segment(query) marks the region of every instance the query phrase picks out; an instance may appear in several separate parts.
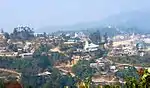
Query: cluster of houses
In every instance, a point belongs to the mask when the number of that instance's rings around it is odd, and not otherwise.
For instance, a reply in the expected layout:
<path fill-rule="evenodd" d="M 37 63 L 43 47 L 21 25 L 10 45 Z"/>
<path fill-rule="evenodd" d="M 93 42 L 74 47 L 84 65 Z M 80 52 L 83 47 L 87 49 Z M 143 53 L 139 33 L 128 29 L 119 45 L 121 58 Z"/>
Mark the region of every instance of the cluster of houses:
<path fill-rule="evenodd" d="M 10 39 L 6 39 L 3 33 L 1 33 L 0 36 L 0 56 L 13 57 L 19 56 L 23 57 L 28 56 L 32 56 L 32 55 L 34 51 L 34 47 L 32 43 L 33 42 L 25 41 L 26 42 L 22 41 L 15 41 Z"/>
<path fill-rule="evenodd" d="M 148 51 L 149 53 L 149 48 L 148 43 L 150 46 L 150 37 L 146 37 L 146 34 L 145 36 L 141 35 L 136 35 L 132 34 L 134 35 L 119 35 L 112 39 L 112 45 L 110 50 L 109 48 L 110 44 L 111 44 L 110 42 L 102 44 L 104 48 L 107 48 L 111 51 L 109 51 L 107 55 L 110 56 L 116 56 L 121 57 L 119 56 L 124 56 L 129 55 L 127 56 L 132 56 L 136 55 L 143 56 L 147 54 Z M 92 68 L 96 68 L 97 70 L 96 74 L 92 77 L 92 81 L 95 83 L 100 84 L 111 84 L 120 82 L 121 83 L 126 83 L 123 80 L 116 77 L 115 74 L 119 69 L 123 69 L 128 67 L 128 65 L 117 65 L 107 59 L 107 57 L 101 57 L 103 58 L 96 59 L 96 61 L 92 63 L 90 63 L 90 65 Z M 88 38 L 84 38 L 79 41 L 71 40 L 67 41 L 71 43 L 75 43 L 79 42 L 84 41 L 84 46 L 82 50 L 80 51 L 85 53 L 87 52 L 91 53 L 95 51 L 97 52 L 98 49 L 100 49 L 100 45 L 96 44 L 94 44 L 91 40 L 90 43 Z M 79 58 L 78 58 L 75 56 L 72 57 L 73 61 L 72 64 L 76 64 L 79 59 L 84 59 L 89 60 L 93 57 L 89 55 L 85 55 L 87 56 L 83 56 Z"/>
<path fill-rule="evenodd" d="M 108 54 L 111 56 L 124 56 L 126 55 L 131 56 L 138 55 L 142 56 L 146 55 L 149 51 L 149 43 L 150 45 L 149 39 L 150 39 L 148 36 L 147 38 L 145 34 L 144 38 L 141 34 L 141 36 L 139 35 L 119 35 L 121 36 L 116 36 L 113 41 L 113 48 L 111 52 Z"/>
<path fill-rule="evenodd" d="M 64 37 L 60 35 L 58 36 L 50 36 L 46 37 L 44 36 L 40 37 L 36 37 L 34 40 L 28 41 L 11 40 L 9 39 L 7 40 L 1 32 L 0 37 L 0 56 L 15 57 L 19 56 L 23 58 L 30 57 L 32 57 L 35 51 L 40 45 L 41 44 L 47 44 L 53 48 L 49 50 L 52 52 L 64 53 L 67 51 L 61 51 L 60 48 L 61 45 L 73 46 L 77 44 L 81 44 L 84 46 L 81 48 L 76 48 L 73 53 L 76 53 L 71 56 L 70 57 L 72 61 L 69 63 L 72 65 L 76 64 L 80 59 L 90 60 L 92 57 L 90 54 L 94 52 L 98 52 L 99 49 L 102 48 L 107 48 L 110 50 L 108 54 L 108 56 L 126 56 L 124 55 L 132 56 L 137 55 L 144 56 L 150 49 L 148 45 L 150 45 L 150 37 L 143 36 L 137 35 L 120 35 L 116 36 L 111 40 L 113 41 L 112 44 L 110 42 L 110 41 L 106 43 L 104 40 L 106 39 L 102 39 L 102 45 L 103 47 L 99 44 L 94 44 L 84 33 L 80 32 L 76 33 L 72 34 L 74 35 L 68 34 L 64 35 L 67 36 L 69 36 L 69 39 L 64 39 Z M 114 63 L 110 61 L 105 57 L 101 57 L 103 58 L 96 59 L 94 63 L 90 63 L 90 66 L 97 69 L 97 73 L 93 76 L 92 81 L 96 83 L 105 83 L 103 82 L 112 83 L 120 81 L 115 77 L 115 73 L 118 69 L 118 67 L 113 64 Z M 43 73 L 39 73 L 38 76 L 49 75 L 52 73 L 47 72 L 47 71 Z M 11 45 L 15 45 L 11 47 L 18 49 L 15 51 L 14 51 L 9 48 L 10 46 Z M 111 46 L 111 50 L 110 47 L 110 45 Z"/>

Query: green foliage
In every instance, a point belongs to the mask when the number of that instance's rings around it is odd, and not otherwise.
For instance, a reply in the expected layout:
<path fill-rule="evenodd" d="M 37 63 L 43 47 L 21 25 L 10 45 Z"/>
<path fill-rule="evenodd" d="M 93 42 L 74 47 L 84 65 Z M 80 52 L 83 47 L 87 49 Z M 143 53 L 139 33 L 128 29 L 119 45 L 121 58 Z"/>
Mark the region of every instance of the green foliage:
<path fill-rule="evenodd" d="M 129 88 L 137 88 L 138 87 L 138 83 L 136 79 L 133 77 L 129 77 L 127 78 L 126 79 L 126 86 Z"/>
<path fill-rule="evenodd" d="M 36 62 L 41 68 L 45 69 L 49 66 L 52 66 L 53 64 L 52 58 L 51 60 L 50 57 L 47 55 L 50 48 L 51 47 L 49 47 L 46 45 L 41 44 L 41 45 L 38 50 L 35 51 L 33 55 L 33 57 L 37 59 L 37 62 Z"/>
<path fill-rule="evenodd" d="M 67 86 L 72 87 L 76 86 L 75 85 L 75 78 L 70 75 L 63 75 L 62 77 L 61 75 L 60 81 L 60 85 L 63 87 Z"/>
<path fill-rule="evenodd" d="M 40 67 L 44 69 L 45 69 L 49 66 L 52 66 L 53 64 L 52 60 L 51 62 L 48 56 L 41 56 L 37 58 L 38 62 L 37 63 L 39 66 Z"/>
<path fill-rule="evenodd" d="M 22 73 L 21 81 L 22 79 L 21 83 L 27 87 L 24 88 L 30 88 L 28 87 L 29 85 L 32 86 L 34 88 L 38 88 L 37 85 L 38 79 L 41 83 L 41 81 L 37 76 L 37 74 L 44 70 L 45 68 L 46 70 L 49 66 L 51 69 L 51 64 L 48 62 L 51 62 L 47 60 L 50 59 L 46 56 L 42 56 L 41 58 L 35 58 L 37 59 L 31 58 L 22 59 L 10 58 L 4 58 L 4 57 L 0 59 L 0 67 L 9 69 L 13 69 L 21 73 Z"/>
<path fill-rule="evenodd" d="M 21 82 L 23 85 L 23 86 L 28 88 L 32 87 L 36 87 L 37 85 L 37 79 L 39 79 L 35 76 L 32 76 L 28 74 L 22 74 L 21 81 Z"/>
<path fill-rule="evenodd" d="M 64 60 L 69 59 L 64 55 L 66 54 L 56 52 L 52 52 L 51 54 L 51 58 L 53 61 Z"/>
<path fill-rule="evenodd" d="M 129 68 L 124 70 L 119 70 L 121 71 L 117 72 L 117 76 L 119 76 L 124 79 L 125 79 L 126 83 L 124 86 L 126 87 L 124 88 L 150 88 L 150 74 L 147 69 L 145 70 L 143 75 L 140 79 L 139 75 L 137 75 L 137 73 L 135 69 L 136 68 L 130 67 Z"/>
<path fill-rule="evenodd" d="M 118 71 L 117 73 L 116 71 L 116 76 L 123 79 L 130 78 L 135 78 L 137 81 L 139 78 L 139 76 L 137 71 L 135 67 L 128 67 L 127 69 L 123 69 Z"/>
<path fill-rule="evenodd" d="M 42 88 L 51 88 L 50 82 L 46 82 L 43 86 Z"/>
<path fill-rule="evenodd" d="M 106 55 L 107 55 L 106 51 L 100 49 L 95 52 L 96 59 L 100 58 Z"/>
<path fill-rule="evenodd" d="M 25 88 L 34 88 L 31 86 L 25 86 Z"/>
<path fill-rule="evenodd" d="M 12 64 L 10 64 L 10 67 L 17 68 L 19 72 L 20 71 L 21 71 L 22 68 L 27 68 L 31 66 L 32 66 L 32 64 L 29 60 L 19 59 L 17 60 L 12 61 Z"/>
<path fill-rule="evenodd" d="M 4 83 L 1 79 L 0 81 L 0 88 L 6 88 L 4 87 Z"/>
<path fill-rule="evenodd" d="M 8 32 L 5 32 L 4 35 L 6 39 L 10 39 L 10 36 Z"/>
<path fill-rule="evenodd" d="M 98 30 L 95 32 L 90 34 L 89 38 L 91 39 L 94 44 L 99 44 L 101 42 L 101 38 L 100 31 Z"/>
<path fill-rule="evenodd" d="M 75 74 L 78 78 L 85 80 L 83 79 L 86 79 L 88 77 L 90 77 L 94 74 L 95 70 L 90 67 L 90 62 L 86 60 L 82 60 L 78 61 L 78 63 L 72 67 L 73 74 L 74 72 Z"/>
<path fill-rule="evenodd" d="M 12 58 L 8 57 L 0 57 L 0 66 L 1 68 L 14 69 L 20 72 L 21 72 L 21 69 L 22 71 L 24 67 L 24 69 L 29 68 L 33 66 L 33 64 L 36 64 L 31 62 L 34 61 L 32 59 L 34 58 L 29 59 L 31 58 L 25 59 Z"/>
<path fill-rule="evenodd" d="M 110 85 L 106 85 L 102 88 L 110 88 Z"/>
<path fill-rule="evenodd" d="M 50 48 L 46 45 L 41 44 L 41 45 L 38 50 L 40 53 L 43 52 L 48 52 Z"/>
<path fill-rule="evenodd" d="M 42 88 L 64 88 L 65 86 L 69 86 L 69 88 L 75 88 L 75 84 L 74 86 L 75 82 L 74 79 L 71 75 L 67 74 L 69 75 L 61 75 L 59 71 L 56 69 L 52 69 L 52 73 L 48 79 L 48 81 L 44 84 Z"/>
<path fill-rule="evenodd" d="M 141 87 L 150 88 L 150 71 L 149 73 L 147 68 L 144 72 L 144 75 L 142 76 L 140 84 L 143 86 Z"/>
<path fill-rule="evenodd" d="M 27 40 L 34 38 L 34 33 L 33 35 L 34 31 L 33 32 L 32 28 L 28 27 L 16 27 L 15 29 L 14 27 L 13 33 L 10 34 L 10 38 L 12 39 L 16 39 Z"/>
<path fill-rule="evenodd" d="M 44 53 L 47 54 L 50 49 L 50 47 L 49 46 L 45 44 L 46 45 L 42 44 L 41 44 L 38 49 L 34 52 L 33 57 L 36 57 L 34 58 L 39 57 Z"/>
<path fill-rule="evenodd" d="M 109 57 L 109 59 L 110 59 L 114 62 L 125 64 L 140 64 L 138 65 L 143 64 L 143 66 L 149 67 L 150 66 L 149 62 L 150 64 L 150 59 L 149 58 L 150 56 L 148 55 L 142 57 L 138 56 L 131 56 L 117 57 Z"/>

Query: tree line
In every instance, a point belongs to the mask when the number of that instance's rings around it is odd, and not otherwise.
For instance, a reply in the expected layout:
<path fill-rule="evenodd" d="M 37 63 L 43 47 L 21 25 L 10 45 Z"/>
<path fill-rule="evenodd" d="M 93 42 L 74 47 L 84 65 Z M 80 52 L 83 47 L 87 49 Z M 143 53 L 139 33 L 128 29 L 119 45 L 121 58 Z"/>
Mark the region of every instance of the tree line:
<path fill-rule="evenodd" d="M 34 38 L 34 33 L 33 28 L 31 28 L 27 26 L 20 26 L 22 27 L 18 27 L 14 28 L 12 33 L 5 32 L 2 30 L 1 29 L 1 33 L 3 33 L 6 39 L 14 39 L 27 40 Z"/>

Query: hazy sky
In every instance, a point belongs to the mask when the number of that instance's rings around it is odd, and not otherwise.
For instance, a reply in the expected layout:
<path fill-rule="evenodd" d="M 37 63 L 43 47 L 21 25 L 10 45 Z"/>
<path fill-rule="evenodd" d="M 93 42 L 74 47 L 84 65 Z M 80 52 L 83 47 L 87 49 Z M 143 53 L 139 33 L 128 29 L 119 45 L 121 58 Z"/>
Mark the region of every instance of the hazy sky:
<path fill-rule="evenodd" d="M 148 9 L 150 8 L 149 3 L 150 5 L 150 0 L 0 0 L 0 28 L 4 28 L 4 31 L 10 31 L 15 27 L 18 25 L 30 25 L 30 26 L 35 28 L 39 28 L 52 25 L 70 25 L 78 23 L 94 21 L 100 20 L 114 14 L 117 14 L 121 12 L 128 12 L 133 10 L 137 10 Z"/>

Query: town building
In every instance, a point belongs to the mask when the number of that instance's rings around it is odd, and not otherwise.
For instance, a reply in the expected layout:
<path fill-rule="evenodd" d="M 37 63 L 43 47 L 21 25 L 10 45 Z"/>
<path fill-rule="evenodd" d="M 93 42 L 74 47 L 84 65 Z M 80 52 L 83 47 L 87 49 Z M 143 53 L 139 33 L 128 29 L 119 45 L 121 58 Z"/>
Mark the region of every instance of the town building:
<path fill-rule="evenodd" d="M 87 41 L 85 43 L 84 50 L 87 51 L 94 51 L 98 50 L 99 47 L 100 46 L 92 43 L 88 44 L 90 43 Z"/>

